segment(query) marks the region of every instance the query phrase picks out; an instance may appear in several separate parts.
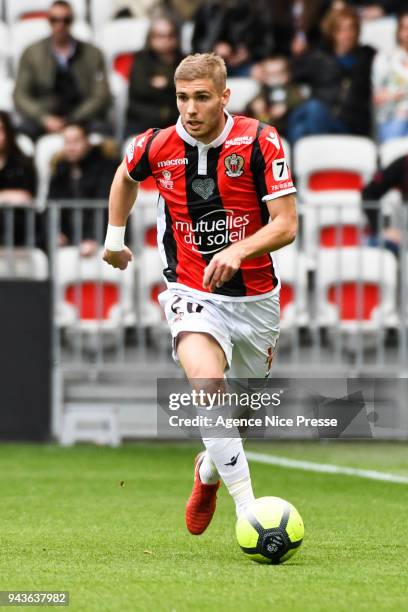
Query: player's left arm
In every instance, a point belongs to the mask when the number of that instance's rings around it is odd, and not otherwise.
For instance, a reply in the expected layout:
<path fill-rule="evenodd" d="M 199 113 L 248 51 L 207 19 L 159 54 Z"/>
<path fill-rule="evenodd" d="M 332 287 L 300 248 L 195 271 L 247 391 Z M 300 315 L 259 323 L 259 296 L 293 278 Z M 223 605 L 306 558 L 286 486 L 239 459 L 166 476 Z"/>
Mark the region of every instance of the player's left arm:
<path fill-rule="evenodd" d="M 279 249 L 294 241 L 298 228 L 295 195 L 290 194 L 265 201 L 272 221 L 250 236 L 240 241 L 235 242 L 215 255 L 205 270 L 203 280 L 203 287 L 212 291 L 220 287 L 226 282 L 230 280 L 239 269 L 243 261 L 254 258 Z"/>

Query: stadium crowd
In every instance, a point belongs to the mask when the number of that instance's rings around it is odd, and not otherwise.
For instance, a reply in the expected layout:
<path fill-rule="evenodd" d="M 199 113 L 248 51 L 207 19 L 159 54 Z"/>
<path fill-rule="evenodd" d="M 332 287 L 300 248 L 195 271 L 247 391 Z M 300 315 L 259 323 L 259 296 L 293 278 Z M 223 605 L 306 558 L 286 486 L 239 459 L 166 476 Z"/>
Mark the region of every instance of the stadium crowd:
<path fill-rule="evenodd" d="M 110 63 L 96 33 L 93 44 L 74 35 L 75 15 L 73 5 L 63 0 L 55 0 L 46 13 L 21 15 L 21 19 L 46 17 L 51 34 L 27 45 L 14 67 L 14 83 L 11 108 L 4 105 L 0 95 L 0 188 L 0 201 L 27 204 L 36 194 L 35 166 L 27 153 L 34 153 L 36 142 L 45 134 L 63 134 L 64 146 L 52 161 L 48 197 L 56 199 L 105 198 L 125 139 L 152 126 L 163 128 L 175 122 L 177 115 L 173 82 L 174 69 L 186 52 L 215 52 L 225 59 L 229 77 L 250 78 L 259 84 L 259 91 L 247 105 L 244 112 L 276 127 L 291 146 L 307 135 L 348 134 L 369 137 L 380 143 L 408 134 L 408 2 L 393 0 L 341 1 L 332 0 L 112 0 L 111 20 L 148 19 L 145 47 L 133 53 L 118 54 Z M 388 16 L 398 18 L 394 49 L 377 52 L 373 47 L 360 43 L 361 25 Z M 402 157 L 389 168 L 382 169 L 364 189 L 364 198 L 380 197 L 390 186 L 408 192 L 404 180 L 406 161 Z M 113 110 L 112 72 L 126 84 L 127 97 L 121 127 Z M 62 221 L 61 245 L 73 242 L 70 220 L 66 214 Z M 83 254 L 93 253 L 95 239 L 86 221 Z M 182 32 L 186 23 L 190 24 L 189 41 L 183 40 Z M 98 135 L 96 144 L 89 139 L 89 134 Z M 371 214 L 372 229 L 377 230 L 375 219 Z"/>

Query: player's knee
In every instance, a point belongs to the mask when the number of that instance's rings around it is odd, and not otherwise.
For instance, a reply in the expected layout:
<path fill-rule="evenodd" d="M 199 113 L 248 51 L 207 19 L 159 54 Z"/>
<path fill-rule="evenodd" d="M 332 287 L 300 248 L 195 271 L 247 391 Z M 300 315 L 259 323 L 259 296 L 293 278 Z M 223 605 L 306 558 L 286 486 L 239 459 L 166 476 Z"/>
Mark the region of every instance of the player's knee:
<path fill-rule="evenodd" d="M 182 359 L 179 354 L 180 361 L 188 379 L 199 379 L 205 381 L 218 380 L 222 380 L 224 376 L 224 368 L 221 363 L 216 362 L 214 363 L 207 363 L 194 360 Z M 204 357 L 203 361 L 205 361 Z"/>
<path fill-rule="evenodd" d="M 194 377 L 189 377 L 192 387 L 198 391 L 202 390 L 205 394 L 211 394 L 219 392 L 223 393 L 226 389 L 225 380 L 223 377 L 208 377 L 196 376 Z"/>
<path fill-rule="evenodd" d="M 214 380 L 223 380 L 224 372 L 226 365 L 226 361 L 224 353 L 222 349 L 215 339 L 206 334 L 194 333 L 181 333 L 178 338 L 177 349 L 178 356 L 186 375 L 190 379 L 197 379 L 209 381 Z"/>

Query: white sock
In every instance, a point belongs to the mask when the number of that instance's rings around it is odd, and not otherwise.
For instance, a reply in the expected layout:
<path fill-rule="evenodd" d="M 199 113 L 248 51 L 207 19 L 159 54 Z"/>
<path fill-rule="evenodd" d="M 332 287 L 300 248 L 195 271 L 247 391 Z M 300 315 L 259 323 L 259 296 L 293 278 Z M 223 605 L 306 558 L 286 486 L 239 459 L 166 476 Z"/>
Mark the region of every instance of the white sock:
<path fill-rule="evenodd" d="M 201 481 L 205 484 L 215 484 L 219 479 L 219 475 L 217 470 L 207 450 L 205 453 L 199 469 L 199 476 Z"/>
<path fill-rule="evenodd" d="M 220 428 L 202 428 L 203 440 L 205 446 L 208 454 L 217 471 L 230 493 L 235 503 L 237 516 L 244 512 L 254 499 L 248 463 L 244 451 L 242 441 L 236 428 L 228 430 L 228 435 L 237 435 L 233 438 L 223 438 L 219 437 L 221 432 Z M 217 412 L 222 411 L 222 408 L 217 407 Z M 210 437 L 211 433 L 215 434 Z"/>
<path fill-rule="evenodd" d="M 255 499 L 253 493 L 251 479 L 248 470 L 248 475 L 241 479 L 229 485 L 229 491 L 235 502 L 236 506 L 236 513 L 238 517 L 242 514 Z"/>
<path fill-rule="evenodd" d="M 212 460 L 221 478 L 229 491 L 235 502 L 237 516 L 244 512 L 254 499 L 248 463 L 244 451 L 241 438 L 203 438 L 203 441 Z"/>

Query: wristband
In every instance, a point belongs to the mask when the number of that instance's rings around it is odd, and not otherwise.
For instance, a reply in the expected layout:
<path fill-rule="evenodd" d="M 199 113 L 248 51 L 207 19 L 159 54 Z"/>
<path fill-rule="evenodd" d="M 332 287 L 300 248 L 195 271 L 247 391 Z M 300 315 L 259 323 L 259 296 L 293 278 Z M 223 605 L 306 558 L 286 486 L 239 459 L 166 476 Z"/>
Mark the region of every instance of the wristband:
<path fill-rule="evenodd" d="M 115 226 L 108 224 L 107 232 L 105 242 L 105 248 L 110 251 L 121 251 L 125 248 L 124 239 L 126 226 Z"/>

